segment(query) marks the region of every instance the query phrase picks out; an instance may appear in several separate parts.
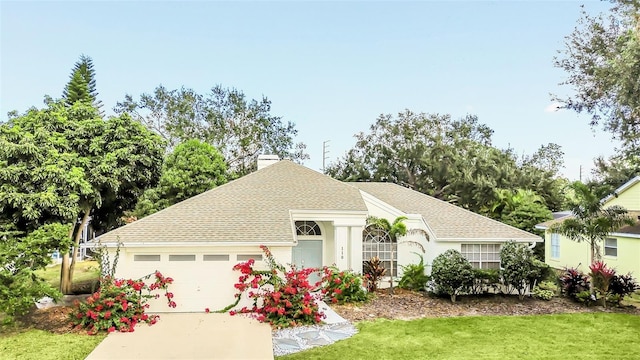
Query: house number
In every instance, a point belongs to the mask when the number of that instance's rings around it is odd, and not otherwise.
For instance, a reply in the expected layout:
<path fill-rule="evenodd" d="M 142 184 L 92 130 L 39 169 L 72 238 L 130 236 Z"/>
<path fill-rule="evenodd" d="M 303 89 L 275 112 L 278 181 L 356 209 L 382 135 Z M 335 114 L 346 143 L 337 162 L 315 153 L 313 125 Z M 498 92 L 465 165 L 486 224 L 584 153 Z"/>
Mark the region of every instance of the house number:
<path fill-rule="evenodd" d="M 341 259 L 344 259 L 344 247 L 341 247 Z"/>

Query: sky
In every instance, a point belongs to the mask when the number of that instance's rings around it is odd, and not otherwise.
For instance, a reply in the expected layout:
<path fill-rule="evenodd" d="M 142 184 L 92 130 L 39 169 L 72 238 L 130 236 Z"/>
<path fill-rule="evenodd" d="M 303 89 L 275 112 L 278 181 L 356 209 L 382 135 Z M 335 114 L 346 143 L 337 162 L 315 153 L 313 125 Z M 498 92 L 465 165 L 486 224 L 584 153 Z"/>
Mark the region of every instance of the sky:
<path fill-rule="evenodd" d="M 616 144 L 602 129 L 589 127 L 589 117 L 568 111 L 553 111 L 552 93 L 562 96 L 572 93 L 570 88 L 558 85 L 567 75 L 553 66 L 553 58 L 564 45 L 564 37 L 572 32 L 580 15 L 581 3 L 591 15 L 606 11 L 610 3 L 589 1 L 403 2 L 218 2 L 210 1 L 182 2 L 162 1 L 60 2 L 0 1 L 0 122 L 7 120 L 7 112 L 43 106 L 44 96 L 60 97 L 75 62 L 82 53 L 93 58 L 98 92 L 107 114 L 128 93 L 136 98 L 161 84 L 173 90 L 184 86 L 205 94 L 216 84 L 241 90 L 250 98 L 267 97 L 272 103 L 271 114 L 296 124 L 296 140 L 305 143 L 310 157 L 304 165 L 320 171 L 323 163 L 323 142 L 328 141 L 327 164 L 339 160 L 355 143 L 354 134 L 367 130 L 380 114 L 396 114 L 406 109 L 416 112 L 450 114 L 456 119 L 471 113 L 494 130 L 493 143 L 498 148 L 512 147 L 518 154 L 531 154 L 542 145 L 552 142 L 561 145 L 565 155 L 564 175 L 573 181 L 588 176 L 595 157 L 613 155 Z"/>

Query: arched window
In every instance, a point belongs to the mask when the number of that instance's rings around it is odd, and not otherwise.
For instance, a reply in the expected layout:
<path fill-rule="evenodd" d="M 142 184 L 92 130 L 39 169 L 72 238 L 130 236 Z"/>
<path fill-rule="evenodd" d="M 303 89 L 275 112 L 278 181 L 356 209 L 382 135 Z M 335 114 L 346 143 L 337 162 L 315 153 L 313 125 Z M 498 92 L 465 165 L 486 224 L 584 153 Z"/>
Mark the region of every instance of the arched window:
<path fill-rule="evenodd" d="M 296 230 L 296 234 L 300 236 L 300 235 L 305 236 L 322 236 L 321 231 L 319 226 L 316 222 L 312 221 L 296 221 L 295 224 Z"/>
<path fill-rule="evenodd" d="M 386 230 L 376 225 L 368 225 L 363 232 L 363 260 L 367 261 L 376 256 L 380 258 L 381 263 L 387 270 L 386 276 L 392 275 L 397 277 L 397 243 L 393 241 Z M 393 257 L 393 269 L 391 269 L 391 260 Z"/>

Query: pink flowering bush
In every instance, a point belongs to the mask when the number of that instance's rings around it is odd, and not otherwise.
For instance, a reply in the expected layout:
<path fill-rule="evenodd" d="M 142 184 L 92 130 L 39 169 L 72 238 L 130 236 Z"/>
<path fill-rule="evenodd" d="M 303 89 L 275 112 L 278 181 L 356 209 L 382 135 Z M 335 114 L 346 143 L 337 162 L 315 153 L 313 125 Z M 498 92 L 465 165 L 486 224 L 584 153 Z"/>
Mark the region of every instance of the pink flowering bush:
<path fill-rule="evenodd" d="M 359 275 L 351 271 L 341 271 L 335 266 L 323 268 L 322 288 L 321 293 L 325 295 L 326 299 L 332 303 L 359 302 L 368 300 L 368 295 L 363 286 L 363 278 Z"/>
<path fill-rule="evenodd" d="M 235 265 L 233 269 L 241 272 L 238 282 L 234 285 L 237 291 L 235 302 L 219 312 L 225 312 L 237 306 L 245 292 L 252 301 L 252 306 L 230 311 L 230 315 L 241 313 L 252 314 L 259 322 L 267 322 L 275 328 L 280 328 L 320 323 L 325 316 L 318 306 L 315 300 L 321 295 L 315 295 L 311 293 L 321 285 L 321 281 L 311 283 L 309 278 L 311 274 L 318 272 L 318 269 L 308 268 L 298 269 L 294 266 L 288 271 L 281 265 L 277 263 L 269 249 L 265 246 L 261 246 L 270 270 L 258 270 L 254 269 L 255 260 L 251 259 L 245 262 Z"/>
<path fill-rule="evenodd" d="M 101 331 L 111 332 L 115 331 L 126 332 L 133 332 L 136 324 L 140 323 L 155 324 L 160 316 L 156 315 L 148 315 L 145 311 L 149 306 L 146 302 L 152 298 L 159 298 L 161 294 L 155 293 L 163 290 L 169 307 L 175 308 L 174 294 L 168 291 L 168 287 L 174 280 L 169 277 L 164 277 L 159 271 L 147 277 L 154 275 L 155 279 L 150 285 L 141 280 L 133 280 L 115 279 L 108 276 L 101 279 L 101 285 L 99 290 L 86 299 L 86 302 L 78 302 L 74 303 L 75 308 L 70 315 L 73 325 L 77 328 L 85 328 L 90 335 L 96 334 Z"/>

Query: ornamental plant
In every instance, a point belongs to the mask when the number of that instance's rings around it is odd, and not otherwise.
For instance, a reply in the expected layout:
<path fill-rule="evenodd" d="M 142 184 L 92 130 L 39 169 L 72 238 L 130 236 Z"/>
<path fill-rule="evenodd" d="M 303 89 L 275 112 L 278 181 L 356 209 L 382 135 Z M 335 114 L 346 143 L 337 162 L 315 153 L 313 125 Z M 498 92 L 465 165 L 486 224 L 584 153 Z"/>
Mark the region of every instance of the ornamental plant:
<path fill-rule="evenodd" d="M 363 285 L 363 281 L 362 277 L 352 271 L 341 271 L 335 266 L 324 267 L 322 280 L 323 286 L 321 293 L 332 303 L 359 302 L 366 301 L 368 297 Z"/>
<path fill-rule="evenodd" d="M 413 253 L 419 256 L 420 260 L 418 264 L 400 265 L 403 271 L 403 275 L 398 285 L 399 288 L 406 289 L 416 291 L 425 291 L 426 285 L 429 280 L 429 276 L 425 274 L 425 268 L 424 259 L 422 255 L 415 253 Z"/>
<path fill-rule="evenodd" d="M 232 316 L 238 313 L 250 314 L 260 322 L 268 322 L 272 327 L 281 328 L 320 323 L 325 316 L 315 301 L 321 296 L 311 293 L 320 287 L 321 281 L 310 283 L 309 276 L 319 271 L 318 269 L 310 268 L 297 269 L 294 265 L 288 272 L 281 264 L 277 263 L 269 249 L 261 245 L 269 270 L 254 270 L 254 258 L 236 265 L 232 268 L 241 272 L 238 282 L 233 286 L 237 289 L 236 302 L 217 312 L 229 312 Z M 231 310 L 238 305 L 245 293 L 253 303 L 251 307 L 243 307 L 238 310 Z"/>
<path fill-rule="evenodd" d="M 523 300 L 526 293 L 530 286 L 530 279 L 534 278 L 535 269 L 533 263 L 534 257 L 532 249 L 525 245 L 509 241 L 501 248 L 500 253 L 502 271 L 501 272 L 503 282 L 507 289 L 507 293 L 510 293 L 513 289 L 517 291 L 520 300 Z"/>
<path fill-rule="evenodd" d="M 449 249 L 435 258 L 432 265 L 432 270 L 431 277 L 435 284 L 438 292 L 449 294 L 452 302 L 456 302 L 456 296 L 468 290 L 471 286 L 473 282 L 473 268 L 469 261 L 461 255 L 461 253 L 453 249 Z"/>
<path fill-rule="evenodd" d="M 367 290 L 371 293 L 375 292 L 377 290 L 379 283 L 381 279 L 386 273 L 386 269 L 383 265 L 379 257 L 377 256 L 363 262 L 363 271 L 366 283 Z"/>
<path fill-rule="evenodd" d="M 595 292 L 602 298 L 602 303 L 603 307 L 606 307 L 606 301 L 609 294 L 609 286 L 612 280 L 615 275 L 615 270 L 607 267 L 605 263 L 601 261 L 596 261 L 589 266 L 589 268 L 591 271 L 590 275 Z"/>
<path fill-rule="evenodd" d="M 626 296 L 633 294 L 636 290 L 640 289 L 639 285 L 630 273 L 625 275 L 614 275 L 609 285 L 609 289 L 611 296 L 611 300 L 616 304 L 614 305 L 619 305 L 622 299 Z"/>
<path fill-rule="evenodd" d="M 562 294 L 571 298 L 577 301 L 577 294 L 578 294 L 584 291 L 588 291 L 590 287 L 590 282 L 588 277 L 581 272 L 575 268 L 567 268 L 564 272 L 559 278 L 560 285 Z"/>
<path fill-rule="evenodd" d="M 148 300 L 161 297 L 158 292 L 163 290 L 169 307 L 175 308 L 174 294 L 168 291 L 168 287 L 174 280 L 169 277 L 165 277 L 158 271 L 139 280 L 133 280 L 115 279 L 109 276 L 102 278 L 100 289 L 87 298 L 85 302 L 74 302 L 74 309 L 70 315 L 73 325 L 80 329 L 87 329 L 88 334 L 93 335 L 101 331 L 105 331 L 109 333 L 116 331 L 125 332 L 133 332 L 136 324 L 140 323 L 155 324 L 160 317 L 156 315 L 149 315 L 144 311 L 149 307 Z M 153 283 L 148 284 L 142 279 L 149 279 L 152 275 L 155 279 Z"/>

